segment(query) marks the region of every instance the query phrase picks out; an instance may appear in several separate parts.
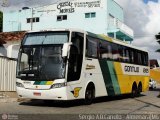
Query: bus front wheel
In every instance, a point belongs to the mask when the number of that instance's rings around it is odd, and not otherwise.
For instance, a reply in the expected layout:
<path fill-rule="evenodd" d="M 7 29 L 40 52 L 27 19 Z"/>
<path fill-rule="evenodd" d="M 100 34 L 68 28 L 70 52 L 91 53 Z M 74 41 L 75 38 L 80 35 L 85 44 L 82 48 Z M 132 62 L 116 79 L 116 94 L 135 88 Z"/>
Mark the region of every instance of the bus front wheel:
<path fill-rule="evenodd" d="M 85 105 L 89 105 L 92 104 L 93 100 L 95 97 L 95 89 L 93 85 L 89 85 L 86 90 L 85 95 L 84 103 Z"/>

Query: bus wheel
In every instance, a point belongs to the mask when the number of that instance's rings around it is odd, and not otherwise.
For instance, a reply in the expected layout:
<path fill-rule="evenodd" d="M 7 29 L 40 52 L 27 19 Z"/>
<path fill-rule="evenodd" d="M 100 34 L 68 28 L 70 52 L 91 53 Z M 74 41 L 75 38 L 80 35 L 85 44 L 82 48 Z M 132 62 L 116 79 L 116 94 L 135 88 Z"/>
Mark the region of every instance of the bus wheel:
<path fill-rule="evenodd" d="M 137 96 L 137 85 L 135 84 L 133 84 L 132 88 L 131 97 L 133 98 Z"/>
<path fill-rule="evenodd" d="M 137 91 L 137 96 L 141 96 L 140 95 L 142 91 L 142 85 L 143 84 L 139 83 Z"/>
<path fill-rule="evenodd" d="M 95 91 L 94 86 L 91 86 L 91 85 L 87 87 L 85 94 L 84 104 L 87 105 L 88 105 L 92 104 L 93 100 L 95 97 Z"/>

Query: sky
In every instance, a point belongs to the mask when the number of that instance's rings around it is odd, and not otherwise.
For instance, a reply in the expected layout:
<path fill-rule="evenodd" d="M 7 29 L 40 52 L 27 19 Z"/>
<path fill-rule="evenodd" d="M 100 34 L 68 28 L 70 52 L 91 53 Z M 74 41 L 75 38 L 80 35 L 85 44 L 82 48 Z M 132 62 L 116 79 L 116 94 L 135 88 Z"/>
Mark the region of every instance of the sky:
<path fill-rule="evenodd" d="M 160 48 L 160 45 L 156 42 L 155 38 L 155 34 L 159 33 L 160 31 L 160 0 L 114 0 L 123 7 L 124 11 L 124 23 L 134 30 L 134 40 L 132 43 L 133 45 L 144 49 L 149 51 L 150 60 L 151 59 L 159 59 L 160 61 L 160 53 L 155 53 L 155 49 L 156 50 Z M 47 5 L 51 3 L 55 3 L 60 1 L 60 0 L 0 0 L 0 5 L 1 3 L 0 10 L 6 11 L 7 10 L 18 10 L 22 8 L 27 6 L 29 7 L 38 6 Z M 66 0 L 62 0 L 61 1 L 65 1 Z"/>
<path fill-rule="evenodd" d="M 160 45 L 156 42 L 155 35 L 156 34 L 160 32 L 160 0 L 154 0 L 158 2 L 148 1 L 147 3 L 146 0 L 115 0 L 116 2 L 122 6 L 124 10 L 125 22 L 126 24 L 134 30 L 134 40 L 132 44 L 139 47 L 143 48 L 149 51 L 150 59 L 160 59 L 160 53 L 155 53 L 155 49 L 156 50 L 160 48 Z"/>

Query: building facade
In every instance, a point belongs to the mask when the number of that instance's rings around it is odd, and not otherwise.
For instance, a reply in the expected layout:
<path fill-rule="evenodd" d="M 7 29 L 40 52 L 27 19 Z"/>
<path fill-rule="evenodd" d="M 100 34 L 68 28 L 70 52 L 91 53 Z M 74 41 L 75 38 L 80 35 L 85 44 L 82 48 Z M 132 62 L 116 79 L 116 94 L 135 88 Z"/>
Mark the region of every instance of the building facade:
<path fill-rule="evenodd" d="M 40 30 L 58 28 L 77 28 L 81 29 L 98 34 L 102 34 L 122 40 L 129 41 L 130 43 L 133 39 L 133 30 L 125 24 L 124 23 L 124 15 L 123 8 L 113 0 L 71 0 L 67 2 L 59 2 L 55 4 L 44 6 L 33 8 L 24 7 L 23 9 L 15 11 L 4 13 L 4 17 L 3 30 L 4 32 L 19 31 Z"/>
<path fill-rule="evenodd" d="M 18 55 L 19 48 L 21 41 L 24 36 L 25 32 L 23 31 L 19 32 L 4 32 L 0 33 L 0 56 L 11 58 L 13 58 L 17 59 Z"/>

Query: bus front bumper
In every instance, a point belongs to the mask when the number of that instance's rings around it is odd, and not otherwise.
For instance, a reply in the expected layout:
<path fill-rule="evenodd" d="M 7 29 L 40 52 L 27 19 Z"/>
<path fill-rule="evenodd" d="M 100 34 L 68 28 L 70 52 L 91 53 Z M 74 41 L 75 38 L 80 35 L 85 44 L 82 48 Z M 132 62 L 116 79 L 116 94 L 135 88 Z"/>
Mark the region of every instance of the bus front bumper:
<path fill-rule="evenodd" d="M 18 97 L 23 98 L 35 99 L 50 100 L 68 100 L 67 97 L 67 92 L 66 87 L 59 88 L 46 90 L 42 90 L 26 89 L 21 87 L 17 87 L 17 91 Z"/>

